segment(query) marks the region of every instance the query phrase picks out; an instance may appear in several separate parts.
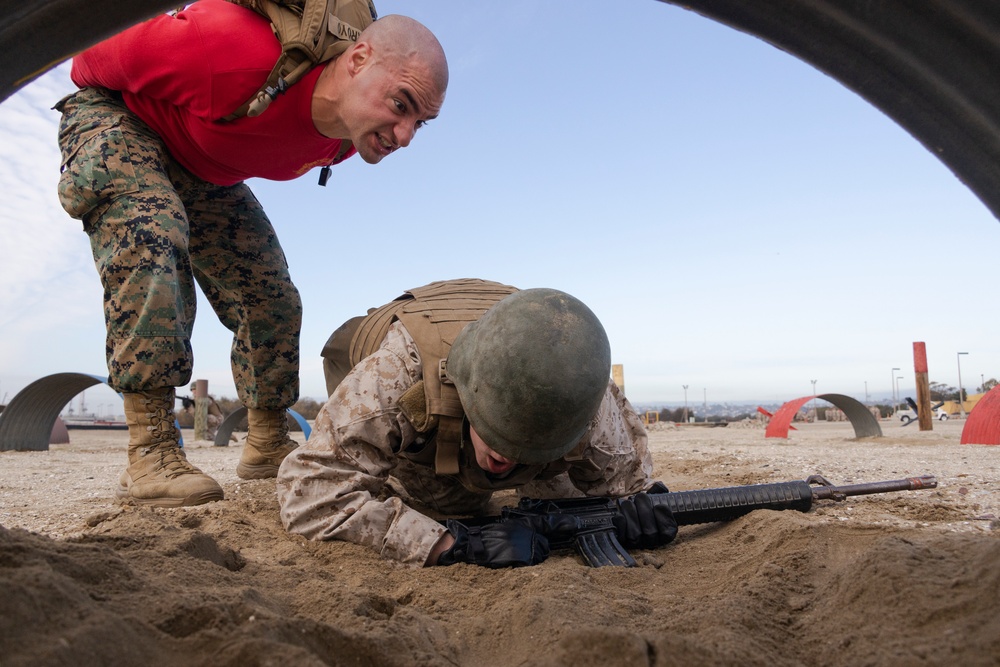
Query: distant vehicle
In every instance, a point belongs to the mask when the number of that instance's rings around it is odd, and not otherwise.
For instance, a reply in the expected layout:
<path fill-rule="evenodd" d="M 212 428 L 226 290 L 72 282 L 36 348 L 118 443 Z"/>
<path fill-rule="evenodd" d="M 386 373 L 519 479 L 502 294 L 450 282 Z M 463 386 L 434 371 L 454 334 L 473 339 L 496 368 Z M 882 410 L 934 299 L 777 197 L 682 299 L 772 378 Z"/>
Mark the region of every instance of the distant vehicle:
<path fill-rule="evenodd" d="M 901 409 L 896 412 L 896 415 L 904 425 L 918 419 L 916 411 L 909 409 Z M 949 419 L 949 414 L 940 408 L 934 410 L 934 418 L 941 421 Z"/>

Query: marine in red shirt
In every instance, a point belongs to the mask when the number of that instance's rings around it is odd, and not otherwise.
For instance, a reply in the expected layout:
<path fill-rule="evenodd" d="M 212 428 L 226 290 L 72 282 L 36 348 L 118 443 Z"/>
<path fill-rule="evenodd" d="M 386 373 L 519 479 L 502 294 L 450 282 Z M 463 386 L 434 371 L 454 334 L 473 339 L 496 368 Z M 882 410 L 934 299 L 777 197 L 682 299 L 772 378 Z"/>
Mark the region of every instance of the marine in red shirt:
<path fill-rule="evenodd" d="M 345 139 L 321 135 L 312 122 L 312 94 L 325 65 L 319 65 L 272 103 L 265 114 L 226 122 L 220 121 L 257 91 L 282 51 L 266 18 L 237 5 L 221 0 L 204 0 L 174 15 L 163 15 L 133 27 L 93 47 L 74 58 L 71 73 L 72 82 L 81 87 L 101 87 L 120 92 L 127 107 L 159 135 L 175 159 L 197 177 L 218 185 L 231 185 L 255 176 L 277 181 L 297 178 L 313 167 L 332 164 Z"/>
<path fill-rule="evenodd" d="M 73 59 L 72 80 L 81 88 L 55 106 L 63 114 L 58 135 L 63 161 L 58 194 L 65 210 L 83 223 L 104 288 L 109 384 L 123 395 L 129 431 L 128 466 L 120 476 L 116 496 L 124 502 L 162 506 L 196 505 L 224 497 L 218 483 L 186 460 L 174 422 L 175 388 L 190 383 L 197 282 L 223 324 L 234 333 L 231 361 L 240 401 L 248 408 L 249 429 L 236 474 L 245 479 L 272 477 L 295 444 L 288 436 L 286 410 L 297 400 L 301 302 L 271 223 L 244 180 L 251 176 L 284 181 L 357 153 L 371 165 L 411 142 L 418 128 L 440 112 L 449 79 L 446 58 L 438 40 L 419 22 L 395 14 L 374 21 L 339 57 L 313 69 L 258 116 L 221 120 L 248 100 L 267 78 L 281 50 L 267 20 L 250 10 L 221 0 L 204 0 L 174 14 L 158 16 L 90 48 Z"/>

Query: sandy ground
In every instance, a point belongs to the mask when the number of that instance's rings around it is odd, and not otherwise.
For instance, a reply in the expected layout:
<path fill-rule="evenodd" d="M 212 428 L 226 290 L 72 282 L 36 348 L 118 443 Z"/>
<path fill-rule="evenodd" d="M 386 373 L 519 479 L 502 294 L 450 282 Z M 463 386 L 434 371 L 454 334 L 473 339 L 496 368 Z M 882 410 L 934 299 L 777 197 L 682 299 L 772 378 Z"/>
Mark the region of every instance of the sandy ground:
<path fill-rule="evenodd" d="M 410 570 L 351 543 L 311 543 L 284 533 L 278 520 L 273 480 L 245 482 L 234 476 L 240 449 L 188 441 L 188 457 L 222 483 L 227 500 L 205 506 L 175 510 L 123 508 L 114 503 L 112 489 L 124 462 L 125 433 L 71 431 L 71 443 L 42 452 L 0 452 L 0 665 L 402 665 L 845 665 L 998 665 L 1000 656 L 1000 447 L 959 445 L 963 421 L 951 420 L 925 432 L 883 421 L 884 438 L 858 441 L 848 423 L 799 425 L 787 440 L 765 440 L 762 427 L 652 429 L 657 474 L 673 491 L 802 479 L 818 472 L 836 483 L 858 483 L 932 474 L 940 481 L 936 489 L 818 502 L 809 513 L 760 511 L 730 522 L 683 527 L 676 542 L 660 550 L 635 552 L 638 568 L 587 568 L 574 553 L 558 553 L 539 567 L 494 571 L 466 565 Z"/>

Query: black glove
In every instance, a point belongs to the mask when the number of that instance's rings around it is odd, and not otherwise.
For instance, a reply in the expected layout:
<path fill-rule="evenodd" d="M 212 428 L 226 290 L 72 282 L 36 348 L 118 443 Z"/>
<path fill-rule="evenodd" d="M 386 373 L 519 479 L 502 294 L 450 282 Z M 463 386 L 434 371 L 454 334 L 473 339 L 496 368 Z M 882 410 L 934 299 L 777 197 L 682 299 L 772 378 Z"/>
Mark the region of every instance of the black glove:
<path fill-rule="evenodd" d="M 670 509 L 664 504 L 655 504 L 654 500 L 655 494 L 665 494 L 669 489 L 658 481 L 648 492 L 643 492 L 618 500 L 619 514 L 613 519 L 619 541 L 625 548 L 652 548 L 666 545 L 674 539 L 677 533 L 678 527 Z"/>
<path fill-rule="evenodd" d="M 455 539 L 454 545 L 439 556 L 438 565 L 451 565 L 462 562 L 493 568 L 515 567 L 535 565 L 544 561 L 550 553 L 548 536 L 573 535 L 580 526 L 579 518 L 569 515 L 547 515 L 545 516 L 519 517 L 499 523 L 477 526 L 467 526 L 455 520 L 447 520 L 446 527 Z"/>

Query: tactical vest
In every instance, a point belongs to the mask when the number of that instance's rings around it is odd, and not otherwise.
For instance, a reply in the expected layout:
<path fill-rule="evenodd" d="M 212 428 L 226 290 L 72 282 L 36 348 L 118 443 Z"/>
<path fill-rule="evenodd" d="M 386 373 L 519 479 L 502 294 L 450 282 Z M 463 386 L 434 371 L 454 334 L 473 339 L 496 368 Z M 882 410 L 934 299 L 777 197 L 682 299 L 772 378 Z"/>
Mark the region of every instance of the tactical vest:
<path fill-rule="evenodd" d="M 360 317 L 352 318 L 331 335 L 322 351 L 328 392 L 332 392 L 354 366 L 379 348 L 392 324 L 398 320 L 404 325 L 416 344 L 423 366 L 423 378 L 400 398 L 398 406 L 420 435 L 420 440 L 399 453 L 419 464 L 434 465 L 436 474 L 457 476 L 463 485 L 474 490 L 491 490 L 516 486 L 531 480 L 551 478 L 568 468 L 575 451 L 562 460 L 541 466 L 519 466 L 511 475 L 494 480 L 476 464 L 470 442 L 463 448 L 465 415 L 456 389 L 447 376 L 447 358 L 453 342 L 465 326 L 479 319 L 491 306 L 518 290 L 508 285 L 476 279 L 458 279 L 437 282 L 407 291 L 395 300 Z"/>

